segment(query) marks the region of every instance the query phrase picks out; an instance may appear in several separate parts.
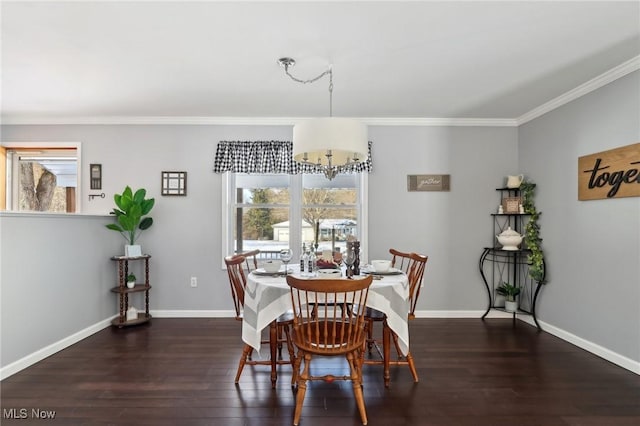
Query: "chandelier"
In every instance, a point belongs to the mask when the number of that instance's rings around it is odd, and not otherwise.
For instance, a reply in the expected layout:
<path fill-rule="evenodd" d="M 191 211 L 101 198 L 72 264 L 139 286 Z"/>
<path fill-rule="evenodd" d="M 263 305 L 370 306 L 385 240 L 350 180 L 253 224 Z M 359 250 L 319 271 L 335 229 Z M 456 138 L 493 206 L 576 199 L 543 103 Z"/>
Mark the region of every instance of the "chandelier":
<path fill-rule="evenodd" d="M 316 77 L 308 80 L 299 79 L 290 74 L 289 68 L 295 65 L 295 59 L 285 57 L 278 60 L 279 64 L 284 67 L 286 75 L 296 82 L 304 84 L 312 83 L 327 75 L 329 76 L 329 117 L 309 119 L 296 124 L 293 129 L 293 156 L 295 161 L 313 166 L 321 171 L 327 179 L 331 180 L 347 166 L 366 160 L 368 153 L 368 143 L 367 126 L 355 119 L 332 117 L 333 72 L 331 67 Z"/>

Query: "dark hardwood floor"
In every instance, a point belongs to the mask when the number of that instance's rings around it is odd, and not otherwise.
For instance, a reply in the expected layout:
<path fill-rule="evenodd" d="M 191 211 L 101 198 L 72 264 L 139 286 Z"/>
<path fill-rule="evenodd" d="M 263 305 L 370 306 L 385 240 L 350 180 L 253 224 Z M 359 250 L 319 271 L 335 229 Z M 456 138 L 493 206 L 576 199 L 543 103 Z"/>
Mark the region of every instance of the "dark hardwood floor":
<path fill-rule="evenodd" d="M 294 405 L 294 395 L 290 387 L 291 371 L 288 365 L 280 365 L 277 389 L 271 390 L 268 366 L 245 367 L 240 384 L 236 386 L 233 381 L 242 345 L 240 337 L 241 325 L 232 319 L 155 319 L 149 324 L 123 330 L 108 328 L 2 381 L 1 386 L 2 425 L 52 424 L 67 425 L 178 425 L 263 426 L 291 424 Z M 364 366 L 364 393 L 370 425 L 392 426 L 415 425 L 524 425 L 570 425 L 575 426 L 640 425 L 640 377 L 524 323 L 501 319 L 417 319 L 411 322 L 411 346 L 420 377 L 420 383 L 414 383 L 406 366 L 392 367 L 391 389 L 384 389 L 381 366 Z M 323 425 L 341 426 L 360 424 L 349 382 L 315 383 L 309 385 L 300 426 Z M 318 360 L 313 365 L 316 372 L 326 367 L 347 368 L 341 360 Z M 55 410 L 54 420 L 36 419 L 34 409 L 44 416 Z"/>

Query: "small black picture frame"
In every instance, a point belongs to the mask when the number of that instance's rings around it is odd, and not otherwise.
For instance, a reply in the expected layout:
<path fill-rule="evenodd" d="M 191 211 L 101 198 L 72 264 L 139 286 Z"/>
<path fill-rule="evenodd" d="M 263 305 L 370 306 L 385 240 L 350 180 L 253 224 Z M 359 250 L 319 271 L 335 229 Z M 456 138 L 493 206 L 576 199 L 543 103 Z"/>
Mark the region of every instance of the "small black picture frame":
<path fill-rule="evenodd" d="M 95 190 L 102 189 L 102 164 L 90 164 L 90 189 Z"/>
<path fill-rule="evenodd" d="M 161 195 L 166 196 L 187 196 L 187 172 L 183 171 L 162 171 L 161 184 Z"/>

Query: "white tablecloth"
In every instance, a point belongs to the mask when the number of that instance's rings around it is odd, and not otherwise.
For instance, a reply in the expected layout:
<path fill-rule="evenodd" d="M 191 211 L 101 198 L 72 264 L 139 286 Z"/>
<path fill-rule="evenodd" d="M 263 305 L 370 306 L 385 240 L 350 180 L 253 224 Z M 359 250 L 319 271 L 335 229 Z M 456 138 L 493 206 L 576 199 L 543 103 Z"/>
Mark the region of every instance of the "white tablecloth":
<path fill-rule="evenodd" d="M 290 291 L 284 276 L 268 276 L 251 273 L 248 277 L 244 303 L 244 310 L 242 330 L 242 340 L 259 351 L 260 350 L 261 332 L 266 327 L 280 315 L 292 309 Z M 408 319 L 409 305 L 409 292 L 407 276 L 403 274 L 398 275 L 387 275 L 380 279 L 374 279 L 369 292 L 367 306 L 378 310 L 386 314 L 389 327 L 398 335 L 400 348 L 405 355 L 408 353 L 409 345 Z"/>

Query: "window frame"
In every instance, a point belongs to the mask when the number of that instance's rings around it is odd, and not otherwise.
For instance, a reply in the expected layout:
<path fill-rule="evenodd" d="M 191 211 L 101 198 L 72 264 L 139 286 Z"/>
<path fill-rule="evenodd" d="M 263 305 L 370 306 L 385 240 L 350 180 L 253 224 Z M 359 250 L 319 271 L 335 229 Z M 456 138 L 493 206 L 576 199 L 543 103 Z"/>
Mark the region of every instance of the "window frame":
<path fill-rule="evenodd" d="M 232 211 L 236 204 L 235 199 L 236 185 L 235 172 L 223 172 L 222 177 L 222 192 L 221 196 L 222 228 L 221 249 L 224 257 L 229 255 L 233 250 L 234 245 L 233 236 L 233 218 L 235 213 Z M 302 180 L 303 174 L 289 175 L 289 190 L 290 194 L 289 213 L 289 220 L 291 225 L 289 235 L 289 246 L 293 252 L 293 259 L 298 259 L 302 244 L 302 233 L 300 228 L 302 221 Z M 368 206 L 368 173 L 356 173 L 357 197 L 356 204 L 358 227 L 358 237 L 361 241 L 360 252 L 361 259 L 367 259 L 368 253 L 368 216 L 367 212 Z M 221 268 L 226 270 L 225 260 L 221 258 Z"/>
<path fill-rule="evenodd" d="M 54 149 L 75 149 L 77 162 L 76 169 L 77 182 L 76 183 L 75 200 L 76 206 L 75 213 L 67 213 L 70 214 L 78 214 L 82 212 L 82 207 L 81 203 L 82 197 L 82 151 L 80 142 L 34 142 L 28 141 L 26 142 L 1 142 L 0 145 L 6 152 L 6 170 L 2 177 L 0 184 L 5 187 L 5 207 L 6 211 L 21 212 L 14 209 L 13 198 L 15 190 L 14 183 L 16 184 L 13 174 L 13 166 L 10 152 L 22 149 L 41 149 L 45 150 Z"/>

